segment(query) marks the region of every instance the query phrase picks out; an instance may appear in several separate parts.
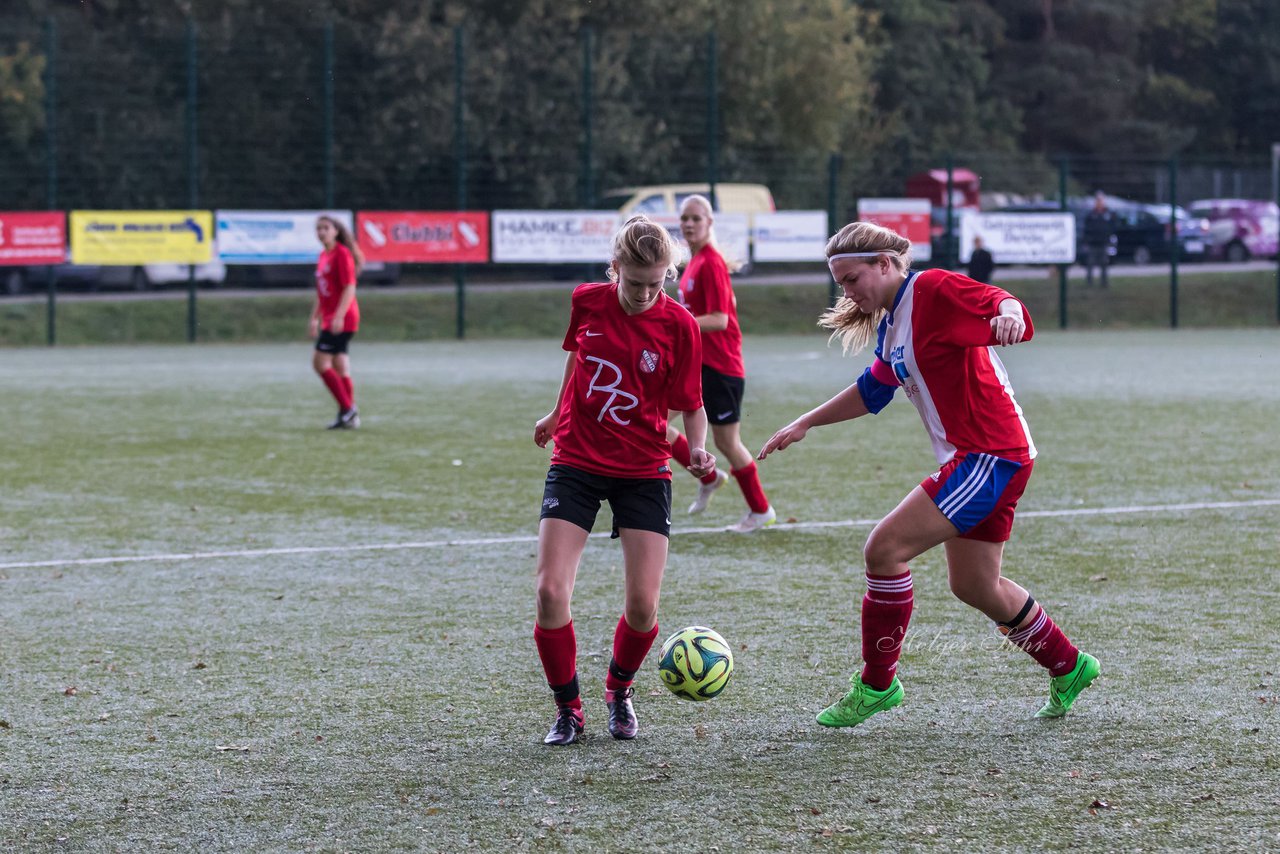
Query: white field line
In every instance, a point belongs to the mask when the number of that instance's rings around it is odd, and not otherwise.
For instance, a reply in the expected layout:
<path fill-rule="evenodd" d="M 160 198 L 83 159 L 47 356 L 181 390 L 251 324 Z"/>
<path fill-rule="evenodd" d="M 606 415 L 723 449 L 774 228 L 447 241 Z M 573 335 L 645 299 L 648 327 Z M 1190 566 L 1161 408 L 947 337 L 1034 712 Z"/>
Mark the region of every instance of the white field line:
<path fill-rule="evenodd" d="M 0 563 L 0 570 L 156 562 L 175 562 L 230 558 L 387 551 L 417 550 L 450 547 L 537 543 L 536 534 L 504 537 L 451 539 L 382 544 L 273 548 L 177 553 Z M 1016 512 L 1019 519 L 1122 515 L 1148 513 L 1172 513 L 1280 506 L 1280 499 L 1259 499 L 1248 501 L 1206 502 L 1159 505 L 1139 505 Z M 775 526 L 764 531 L 775 532 L 809 529 L 872 527 L 879 519 L 857 519 L 820 522 L 800 522 Z M 724 533 L 724 527 L 675 528 L 671 536 L 697 534 Z M 595 540 L 609 537 L 609 533 L 594 533 L 589 536 Z"/>

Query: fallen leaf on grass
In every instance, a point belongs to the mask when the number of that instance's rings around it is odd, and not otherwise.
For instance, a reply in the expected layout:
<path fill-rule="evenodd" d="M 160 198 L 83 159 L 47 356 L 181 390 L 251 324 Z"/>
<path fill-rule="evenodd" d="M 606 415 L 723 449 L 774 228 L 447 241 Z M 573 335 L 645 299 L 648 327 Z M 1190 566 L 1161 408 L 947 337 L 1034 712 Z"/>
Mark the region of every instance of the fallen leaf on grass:
<path fill-rule="evenodd" d="M 693 729 L 695 737 L 700 739 L 707 737 L 707 731 L 705 727 L 701 724 L 696 724 Z"/>
<path fill-rule="evenodd" d="M 986 773 L 989 775 L 1000 775 L 1004 772 L 999 768 L 991 767 L 986 769 Z"/>
<path fill-rule="evenodd" d="M 1072 770 L 1067 773 L 1068 778 L 1078 778 L 1081 776 L 1081 772 L 1077 770 Z"/>
<path fill-rule="evenodd" d="M 873 804 L 881 802 L 881 798 L 876 796 L 868 796 L 866 799 L 867 802 Z"/>
<path fill-rule="evenodd" d="M 1193 803 L 1197 803 L 1211 801 L 1217 800 L 1216 799 L 1215 795 L 1211 793 L 1207 793 L 1207 794 L 1193 798 L 1192 801 Z"/>
<path fill-rule="evenodd" d="M 797 524 L 799 520 L 795 517 L 789 517 L 785 520 L 785 524 Z"/>
<path fill-rule="evenodd" d="M 1090 805 L 1090 809 L 1111 809 L 1110 804 L 1104 801 L 1095 799 Z"/>
<path fill-rule="evenodd" d="M 227 745 L 220 745 L 215 747 L 216 750 L 220 752 L 239 752 L 246 753 L 250 751 L 249 746 Z"/>
<path fill-rule="evenodd" d="M 424 811 L 425 815 L 432 816 L 439 814 L 441 811 L 441 809 L 436 807 L 429 807 Z"/>
<path fill-rule="evenodd" d="M 10 729 L 11 727 L 10 723 L 6 720 L 0 719 L 0 729 Z"/>
<path fill-rule="evenodd" d="M 822 811 L 815 807 L 810 807 L 810 813 L 815 816 L 821 815 Z"/>
<path fill-rule="evenodd" d="M 206 669 L 207 665 L 202 661 L 198 661 L 193 665 L 192 669 L 197 670 Z"/>
<path fill-rule="evenodd" d="M 1090 577 L 1089 579 L 1090 581 L 1099 582 L 1108 580 L 1108 576 L 1104 574 L 1098 574 Z"/>
<path fill-rule="evenodd" d="M 65 696 L 76 696 L 78 689 L 74 686 L 70 686 L 65 688 L 63 692 Z"/>

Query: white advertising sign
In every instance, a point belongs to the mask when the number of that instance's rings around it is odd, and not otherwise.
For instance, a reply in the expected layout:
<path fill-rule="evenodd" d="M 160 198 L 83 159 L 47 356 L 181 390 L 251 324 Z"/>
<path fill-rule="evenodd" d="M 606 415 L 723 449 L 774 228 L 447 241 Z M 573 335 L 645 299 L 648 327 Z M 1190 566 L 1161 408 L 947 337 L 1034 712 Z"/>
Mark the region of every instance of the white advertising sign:
<path fill-rule="evenodd" d="M 611 254 L 611 239 L 621 223 L 618 211 L 534 211 L 498 210 L 491 214 L 491 255 L 493 263 L 548 263 L 607 262 Z"/>
<path fill-rule="evenodd" d="M 732 270 L 740 268 L 746 264 L 750 258 L 750 222 L 748 214 L 716 213 L 714 219 L 714 229 L 717 247 Z M 684 246 L 678 214 L 647 214 L 655 223 L 665 226 L 677 242 Z"/>
<path fill-rule="evenodd" d="M 755 214 L 753 231 L 754 245 L 754 258 L 756 262 L 784 261 L 824 261 L 828 235 L 827 213 L 823 211 L 789 211 L 770 213 Z"/>
<path fill-rule="evenodd" d="M 295 264 L 315 262 L 322 248 L 315 234 L 316 219 L 323 214 L 343 223 L 350 230 L 353 226 L 353 214 L 350 210 L 334 211 L 313 210 L 307 211 L 233 211 L 219 210 L 216 215 L 218 258 L 226 264 Z"/>
<path fill-rule="evenodd" d="M 1076 221 L 1073 213 L 971 213 L 960 220 L 960 261 L 967 262 L 971 256 L 974 238 L 979 236 L 997 264 L 1066 264 L 1074 262 L 1076 255 Z"/>

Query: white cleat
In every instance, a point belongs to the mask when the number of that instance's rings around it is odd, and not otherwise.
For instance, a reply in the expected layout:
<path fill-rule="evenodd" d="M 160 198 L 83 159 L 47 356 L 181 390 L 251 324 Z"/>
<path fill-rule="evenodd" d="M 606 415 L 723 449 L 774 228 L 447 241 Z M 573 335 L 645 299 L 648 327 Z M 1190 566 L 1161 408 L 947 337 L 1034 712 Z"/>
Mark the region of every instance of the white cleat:
<path fill-rule="evenodd" d="M 711 484 L 700 483 L 697 496 L 688 509 L 688 515 L 694 515 L 699 514 L 705 511 L 714 492 L 727 482 L 729 475 L 724 471 L 717 469 L 715 479 Z"/>
<path fill-rule="evenodd" d="M 727 527 L 726 531 L 742 534 L 749 534 L 774 524 L 777 518 L 775 510 L 770 506 L 765 513 L 756 513 L 749 510 L 737 524 Z"/>

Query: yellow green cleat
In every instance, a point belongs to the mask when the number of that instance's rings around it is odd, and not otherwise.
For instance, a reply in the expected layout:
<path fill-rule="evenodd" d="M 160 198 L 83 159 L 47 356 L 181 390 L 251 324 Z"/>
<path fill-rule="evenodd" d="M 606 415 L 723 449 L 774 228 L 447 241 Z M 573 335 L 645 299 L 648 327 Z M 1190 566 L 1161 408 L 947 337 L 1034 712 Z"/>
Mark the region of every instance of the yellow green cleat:
<path fill-rule="evenodd" d="M 1050 681 L 1050 694 L 1048 702 L 1034 715 L 1039 718 L 1058 718 L 1064 716 L 1070 709 L 1077 698 L 1100 674 L 1100 664 L 1096 658 L 1086 653 L 1080 652 L 1073 671 L 1058 677 L 1052 677 Z"/>
<path fill-rule="evenodd" d="M 854 687 L 841 699 L 818 714 L 817 723 L 829 727 L 851 727 L 860 724 L 876 713 L 885 711 L 901 704 L 904 697 L 904 690 L 896 675 L 888 688 L 882 691 L 878 691 L 863 683 L 859 676 L 853 676 L 850 680 Z"/>

